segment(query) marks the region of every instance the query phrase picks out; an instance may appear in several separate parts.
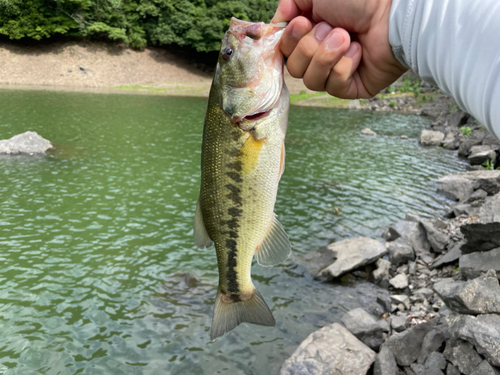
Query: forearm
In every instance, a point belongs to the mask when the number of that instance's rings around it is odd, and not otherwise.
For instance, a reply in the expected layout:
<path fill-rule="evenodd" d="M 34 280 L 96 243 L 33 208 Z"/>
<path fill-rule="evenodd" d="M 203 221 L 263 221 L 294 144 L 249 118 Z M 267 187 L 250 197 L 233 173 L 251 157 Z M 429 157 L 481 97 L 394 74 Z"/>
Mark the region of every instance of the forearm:
<path fill-rule="evenodd" d="M 424 78 L 432 80 L 444 91 L 454 97 L 459 105 L 500 138 L 500 1 L 493 0 L 393 0 L 389 26 L 389 41 L 398 60 Z"/>

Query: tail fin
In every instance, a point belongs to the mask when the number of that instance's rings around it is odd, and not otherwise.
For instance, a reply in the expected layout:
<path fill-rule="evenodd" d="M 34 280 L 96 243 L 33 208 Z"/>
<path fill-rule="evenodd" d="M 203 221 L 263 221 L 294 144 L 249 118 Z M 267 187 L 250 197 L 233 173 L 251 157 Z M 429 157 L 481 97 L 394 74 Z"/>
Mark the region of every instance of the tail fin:
<path fill-rule="evenodd" d="M 267 326 L 275 326 L 275 320 L 269 308 L 258 291 L 255 288 L 251 299 L 243 300 L 236 302 L 227 302 L 223 301 L 223 295 L 219 287 L 214 308 L 214 312 L 211 329 L 211 341 L 229 332 L 241 323 L 245 322 L 258 325 Z"/>

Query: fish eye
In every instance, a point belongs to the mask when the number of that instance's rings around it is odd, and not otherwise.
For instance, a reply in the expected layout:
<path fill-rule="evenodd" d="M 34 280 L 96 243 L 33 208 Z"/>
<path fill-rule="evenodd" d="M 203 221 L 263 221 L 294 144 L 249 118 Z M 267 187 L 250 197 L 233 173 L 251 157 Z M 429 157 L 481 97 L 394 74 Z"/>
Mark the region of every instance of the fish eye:
<path fill-rule="evenodd" d="M 229 59 L 230 57 L 233 53 L 234 52 L 232 48 L 231 47 L 227 47 L 223 52 L 223 56 L 225 59 Z"/>

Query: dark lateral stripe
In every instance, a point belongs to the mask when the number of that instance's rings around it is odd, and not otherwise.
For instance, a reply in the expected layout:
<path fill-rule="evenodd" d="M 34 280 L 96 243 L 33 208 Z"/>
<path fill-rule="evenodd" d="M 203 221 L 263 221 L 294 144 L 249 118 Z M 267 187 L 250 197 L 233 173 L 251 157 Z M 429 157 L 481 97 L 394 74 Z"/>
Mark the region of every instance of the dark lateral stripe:
<path fill-rule="evenodd" d="M 237 273 L 236 269 L 237 263 L 237 242 L 233 239 L 226 239 L 226 247 L 228 248 L 227 273 L 228 287 L 228 291 L 232 293 L 239 293 L 239 289 L 237 281 Z"/>
<path fill-rule="evenodd" d="M 234 218 L 241 217 L 243 210 L 239 208 L 235 207 L 230 207 L 228 210 L 228 214 Z"/>
<path fill-rule="evenodd" d="M 227 164 L 228 168 L 232 169 L 238 172 L 242 171 L 242 162 L 240 161 L 236 161 L 233 163 L 229 163 Z"/>
<path fill-rule="evenodd" d="M 241 206 L 242 204 L 241 190 L 235 185 L 231 184 L 227 184 L 225 187 L 229 190 L 229 194 L 227 195 L 226 196 L 233 201 L 236 205 Z"/>
<path fill-rule="evenodd" d="M 242 183 L 243 181 L 240 174 L 236 172 L 232 171 L 228 172 L 225 174 L 231 178 L 231 179 L 237 183 Z"/>

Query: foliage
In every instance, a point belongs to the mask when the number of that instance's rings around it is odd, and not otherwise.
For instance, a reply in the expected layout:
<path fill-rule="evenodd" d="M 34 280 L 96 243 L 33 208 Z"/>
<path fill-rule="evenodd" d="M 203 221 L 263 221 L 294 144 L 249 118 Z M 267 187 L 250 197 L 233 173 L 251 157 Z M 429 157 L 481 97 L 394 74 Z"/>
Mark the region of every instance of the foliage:
<path fill-rule="evenodd" d="M 467 126 L 462 126 L 460 129 L 463 135 L 467 137 L 472 135 L 472 131 L 471 127 Z"/>
<path fill-rule="evenodd" d="M 482 164 L 483 166 L 483 168 L 481 169 L 488 170 L 494 170 L 494 160 L 487 160 Z M 500 169 L 500 166 L 499 168 L 496 169 Z"/>
<path fill-rule="evenodd" d="M 243 20 L 270 22 L 278 1 L 252 0 L 247 1 L 231 0 L 53 0 L 0 0 L 0 33 L 12 39 L 28 38 L 37 40 L 63 34 L 124 43 L 133 47 L 142 48 L 149 44 L 160 45 L 174 44 L 191 47 L 201 52 L 208 52 L 218 50 L 223 35 L 229 25 L 230 18 L 234 16 Z"/>
<path fill-rule="evenodd" d="M 397 93 L 395 92 L 407 93 L 405 92 L 413 93 L 415 97 L 419 97 L 418 96 L 423 90 L 422 86 L 422 82 L 420 78 L 416 79 L 405 78 L 403 82 L 401 82 L 401 86 L 397 87 L 393 86 L 389 86 L 386 90 L 387 93 Z"/>
<path fill-rule="evenodd" d="M 397 102 L 395 100 L 391 100 L 389 104 L 390 107 L 393 108 L 396 106 Z"/>

